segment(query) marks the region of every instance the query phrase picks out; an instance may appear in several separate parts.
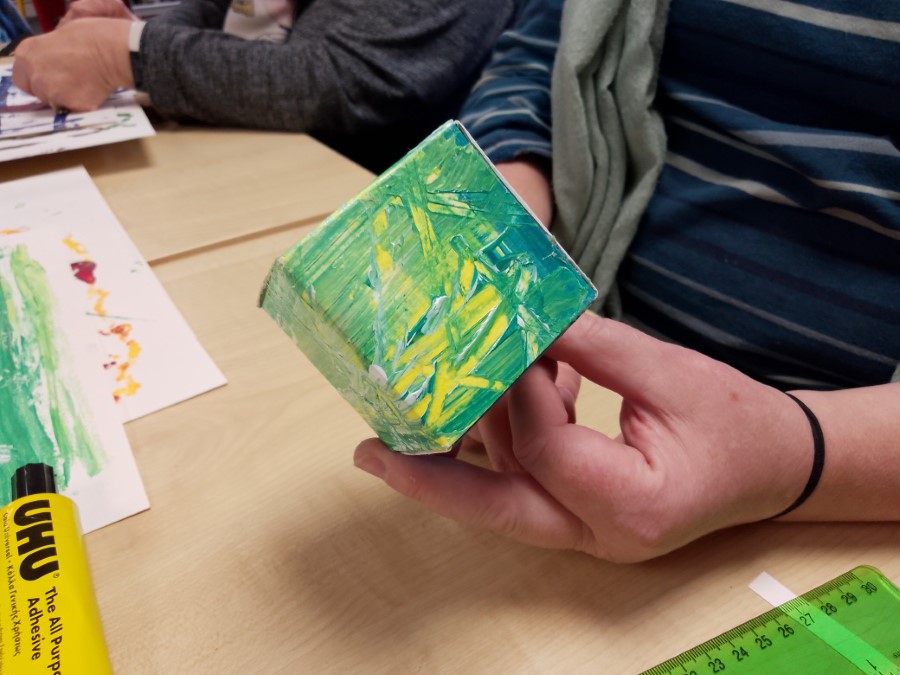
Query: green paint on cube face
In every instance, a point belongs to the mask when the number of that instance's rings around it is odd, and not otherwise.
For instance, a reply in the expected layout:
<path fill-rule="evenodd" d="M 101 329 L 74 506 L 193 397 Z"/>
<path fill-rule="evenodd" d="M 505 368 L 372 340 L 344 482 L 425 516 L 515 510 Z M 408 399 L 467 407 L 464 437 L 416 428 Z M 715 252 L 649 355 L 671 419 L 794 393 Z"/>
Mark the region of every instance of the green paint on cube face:
<path fill-rule="evenodd" d="M 448 451 L 540 354 L 597 298 L 590 282 L 508 187 L 459 123 L 446 123 L 275 262 L 264 287 L 260 303 L 391 449 L 412 454 Z"/>

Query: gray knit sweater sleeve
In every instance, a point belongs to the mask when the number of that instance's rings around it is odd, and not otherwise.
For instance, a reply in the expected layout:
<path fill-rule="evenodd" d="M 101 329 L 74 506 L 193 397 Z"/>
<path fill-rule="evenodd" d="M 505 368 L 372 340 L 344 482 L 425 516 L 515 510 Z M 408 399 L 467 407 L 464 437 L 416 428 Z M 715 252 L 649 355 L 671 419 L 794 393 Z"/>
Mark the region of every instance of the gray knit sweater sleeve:
<path fill-rule="evenodd" d="M 447 118 L 455 116 L 481 70 L 499 33 L 511 22 L 518 0 L 300 0 L 299 15 L 285 44 L 245 40 L 220 31 L 229 0 L 184 0 L 172 15 L 148 22 L 141 38 L 142 85 L 156 110 L 166 116 L 185 117 L 213 124 L 309 132 L 374 170 L 380 170 Z"/>

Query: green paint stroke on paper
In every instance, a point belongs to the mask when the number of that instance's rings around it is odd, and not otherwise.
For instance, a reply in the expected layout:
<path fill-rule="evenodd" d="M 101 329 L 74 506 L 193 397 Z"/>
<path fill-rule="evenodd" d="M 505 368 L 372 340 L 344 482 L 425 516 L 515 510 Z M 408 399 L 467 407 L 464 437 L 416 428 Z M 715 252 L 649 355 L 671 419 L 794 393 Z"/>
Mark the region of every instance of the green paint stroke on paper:
<path fill-rule="evenodd" d="M 0 247 L 0 412 L 0 504 L 10 501 L 10 479 L 17 468 L 27 463 L 42 462 L 54 467 L 60 490 L 68 485 L 74 461 L 81 464 L 88 475 L 96 475 L 104 466 L 105 456 L 88 423 L 90 417 L 70 356 L 67 352 L 57 314 L 57 304 L 42 266 L 30 257 L 24 244 L 14 247 Z"/>
<path fill-rule="evenodd" d="M 389 447 L 408 454 L 447 451 L 597 296 L 594 287 L 508 188 L 459 124 L 448 122 L 274 263 L 260 303 L 340 392 L 348 399 Z"/>

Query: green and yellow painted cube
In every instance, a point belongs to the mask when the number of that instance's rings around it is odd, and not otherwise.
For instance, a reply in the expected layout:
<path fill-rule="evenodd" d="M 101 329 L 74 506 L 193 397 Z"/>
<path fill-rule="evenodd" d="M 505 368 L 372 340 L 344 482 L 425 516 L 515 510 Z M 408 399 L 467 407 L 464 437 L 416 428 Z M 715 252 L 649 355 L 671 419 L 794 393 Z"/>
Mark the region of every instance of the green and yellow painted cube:
<path fill-rule="evenodd" d="M 276 261 L 263 288 L 260 303 L 322 373 L 357 410 L 389 448 L 413 454 L 447 452 L 542 352 L 564 331 L 597 296 L 591 283 L 500 177 L 460 123 L 447 122 Z"/>

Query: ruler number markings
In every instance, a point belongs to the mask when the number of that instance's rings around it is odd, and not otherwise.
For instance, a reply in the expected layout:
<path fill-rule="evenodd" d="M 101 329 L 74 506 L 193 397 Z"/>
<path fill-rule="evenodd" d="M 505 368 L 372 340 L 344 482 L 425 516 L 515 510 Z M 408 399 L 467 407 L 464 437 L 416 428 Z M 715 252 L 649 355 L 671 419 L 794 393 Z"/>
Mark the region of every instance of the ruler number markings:
<path fill-rule="evenodd" d="M 853 570 L 779 607 L 765 613 L 645 672 L 645 675 L 702 675 L 753 670 L 754 657 L 764 654 L 776 659 L 783 645 L 789 646 L 802 634 L 807 640 L 815 635 L 807 629 L 815 628 L 817 618 L 826 622 L 861 616 L 868 600 L 879 594 L 879 585 L 857 575 L 857 570 Z M 886 671 L 869 661 L 871 675 L 900 675 L 900 668 Z M 893 658 L 900 657 L 899 650 L 893 654 Z"/>

